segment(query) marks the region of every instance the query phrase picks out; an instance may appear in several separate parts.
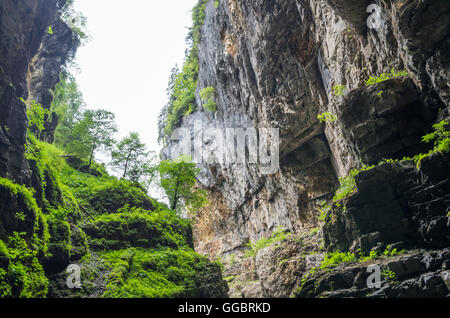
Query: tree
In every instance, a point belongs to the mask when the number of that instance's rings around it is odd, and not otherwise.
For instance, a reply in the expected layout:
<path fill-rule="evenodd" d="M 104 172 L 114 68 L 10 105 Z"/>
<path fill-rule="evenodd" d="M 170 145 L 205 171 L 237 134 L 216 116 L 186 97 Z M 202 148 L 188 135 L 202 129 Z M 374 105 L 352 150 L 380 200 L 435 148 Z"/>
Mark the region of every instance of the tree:
<path fill-rule="evenodd" d="M 160 183 L 169 199 L 171 210 L 178 210 L 183 206 L 190 212 L 194 212 L 207 204 L 208 204 L 206 192 L 203 190 L 196 187 L 197 183 L 197 179 L 196 178 L 200 171 L 188 156 L 183 156 L 178 159 L 173 161 L 167 160 L 160 163 L 158 167 L 160 175 Z"/>
<path fill-rule="evenodd" d="M 105 110 L 88 110 L 83 113 L 83 118 L 74 124 L 69 138 L 66 139 L 66 143 L 64 147 L 66 151 L 73 153 L 84 159 L 88 159 L 88 169 L 90 169 L 96 152 L 100 149 L 108 149 L 112 147 L 115 142 L 113 137 L 117 130 L 114 114 Z"/>
<path fill-rule="evenodd" d="M 52 96 L 54 96 L 51 109 L 58 117 L 58 124 L 55 133 L 55 144 L 67 151 L 71 152 L 73 147 L 73 143 L 79 140 L 79 134 L 75 134 L 74 132 L 76 125 L 84 119 L 84 112 L 85 104 L 81 93 L 73 76 L 62 72 L 60 75 L 60 81 L 56 86 Z"/>
<path fill-rule="evenodd" d="M 143 173 L 145 166 L 147 157 L 150 153 L 146 151 L 146 146 L 141 141 L 138 133 L 132 132 L 129 136 L 124 138 L 117 146 L 115 150 L 112 153 L 112 161 L 111 165 L 119 169 L 123 169 L 123 174 L 122 178 L 126 178 L 128 176 L 130 180 L 138 182 Z"/>
<path fill-rule="evenodd" d="M 89 110 L 85 112 L 85 120 L 87 123 L 87 140 L 90 150 L 90 154 L 88 168 L 90 169 L 96 151 L 103 147 L 107 149 L 113 146 L 115 142 L 113 136 L 117 131 L 117 127 L 115 123 L 115 115 L 109 111 L 103 110 Z"/>

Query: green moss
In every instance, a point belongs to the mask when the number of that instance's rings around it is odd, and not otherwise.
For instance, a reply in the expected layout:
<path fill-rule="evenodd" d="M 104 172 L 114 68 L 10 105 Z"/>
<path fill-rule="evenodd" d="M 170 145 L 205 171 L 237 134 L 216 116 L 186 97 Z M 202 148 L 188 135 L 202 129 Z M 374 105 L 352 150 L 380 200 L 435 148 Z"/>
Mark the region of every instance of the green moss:
<path fill-rule="evenodd" d="M 49 238 L 48 228 L 46 219 L 33 196 L 33 192 L 24 186 L 16 184 L 8 179 L 0 178 L 0 210 L 3 213 L 0 213 L 0 239 L 5 240 L 14 232 L 23 232 L 27 233 L 26 240 L 30 242 L 35 249 L 41 253 L 45 253 L 47 249 L 47 242 Z"/>
<path fill-rule="evenodd" d="M 217 268 L 212 268 L 208 260 L 189 249 L 168 249 L 156 250 L 131 249 L 123 251 L 106 252 L 101 256 L 111 264 L 112 269 L 105 292 L 103 297 L 122 298 L 151 298 L 174 297 L 197 297 L 201 296 L 201 292 L 198 288 L 201 277 L 208 277 L 211 270 L 217 270 Z"/>
<path fill-rule="evenodd" d="M 48 289 L 48 281 L 45 275 L 44 271 L 37 258 L 37 252 L 31 249 L 23 237 L 25 235 L 14 232 L 12 236 L 8 238 L 8 245 L 0 240 L 0 250 L 3 260 L 3 266 L 0 267 L 0 298 L 8 297 L 23 298 L 37 298 L 46 296 Z M 7 261 L 5 263 L 5 257 Z"/>
<path fill-rule="evenodd" d="M 172 210 L 153 212 L 140 209 L 130 209 L 124 208 L 116 214 L 107 215 L 103 215 L 99 217 L 94 221 L 84 226 L 84 230 L 89 238 L 91 248 L 98 250 L 122 249 L 130 247 L 168 247 L 177 248 L 193 244 L 189 240 L 191 228 L 189 221 L 180 219 Z"/>

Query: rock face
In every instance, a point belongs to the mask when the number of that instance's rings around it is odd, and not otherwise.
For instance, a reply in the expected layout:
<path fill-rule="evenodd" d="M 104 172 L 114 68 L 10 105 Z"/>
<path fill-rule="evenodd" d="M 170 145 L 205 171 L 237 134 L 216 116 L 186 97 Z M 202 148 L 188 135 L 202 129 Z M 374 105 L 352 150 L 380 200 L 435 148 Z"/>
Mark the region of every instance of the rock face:
<path fill-rule="evenodd" d="M 60 67 L 65 63 L 68 54 L 73 47 L 72 38 L 72 32 L 59 18 L 59 11 L 63 6 L 66 0 L 23 0 L 17 1 L 8 0 L 0 2 L 0 111 L 2 115 L 0 119 L 0 177 L 8 176 L 21 183 L 30 184 L 30 173 L 28 164 L 24 158 L 24 149 L 27 123 L 26 112 L 26 107 L 20 99 L 34 100 L 49 109 L 52 99 L 49 92 L 59 80 Z M 48 34 L 49 25 L 53 27 L 54 35 Z"/>
<path fill-rule="evenodd" d="M 200 182 L 210 193 L 211 204 L 197 215 L 194 238 L 197 251 L 206 255 L 228 257 L 242 254 L 247 244 L 269 236 L 279 225 L 298 236 L 318 226 L 318 206 L 333 196 L 340 179 L 362 164 L 376 164 L 386 158 L 399 159 L 428 151 L 421 142 L 421 136 L 430 131 L 433 123 L 449 115 L 449 88 L 448 83 L 450 39 L 449 34 L 450 2 L 444 0 L 406 1 L 360 1 L 308 0 L 283 1 L 267 0 L 220 0 L 217 9 L 212 1 L 208 1 L 199 52 L 200 67 L 198 91 L 213 86 L 217 91 L 217 111 L 212 113 L 202 108 L 204 102 L 197 93 L 199 110 L 184 118 L 181 127 L 188 129 L 195 137 L 195 122 L 202 121 L 204 129 L 218 128 L 225 134 L 226 128 L 278 128 L 280 139 L 280 169 L 276 174 L 263 174 L 260 165 L 248 163 L 203 163 Z M 377 187 L 364 198 L 362 193 L 349 204 L 354 208 L 354 219 L 343 218 L 342 222 L 355 222 L 355 231 L 333 239 L 325 234 L 328 243 L 348 250 L 362 235 L 378 233 L 390 241 L 413 241 L 440 248 L 448 245 L 447 236 L 443 234 L 448 229 L 443 210 L 438 219 L 434 219 L 432 204 L 448 206 L 448 172 L 439 180 L 430 181 L 425 171 L 417 172 L 412 165 L 393 165 L 362 174 L 357 181 L 360 186 Z M 254 264 L 226 265 L 231 277 L 244 275 L 248 271 L 256 273 L 243 288 L 232 296 L 289 296 L 302 274 L 267 278 L 269 274 L 259 266 L 257 256 Z M 393 222 L 384 228 L 371 223 L 372 215 L 368 215 L 369 230 L 359 228 L 356 215 L 371 214 L 366 209 L 386 211 L 378 222 Z M 365 80 L 393 70 L 406 70 L 409 75 L 366 86 Z M 373 3 L 382 11 L 377 19 L 378 29 L 368 27 L 368 18 L 374 19 L 367 7 Z M 322 124 L 316 117 L 325 111 L 336 115 L 338 121 Z M 167 154 L 178 146 L 173 142 L 163 151 Z M 393 230 L 399 230 L 398 237 L 386 238 Z M 290 272 L 302 272 L 302 266 L 297 264 Z M 341 85 L 343 95 L 334 93 L 337 85 Z M 442 164 L 446 158 L 437 158 L 435 164 Z M 378 199 L 377 188 L 384 191 Z M 208 146 L 211 140 L 204 140 L 203 145 Z M 433 245 L 437 240 L 445 243 Z M 384 181 L 390 185 L 384 189 Z M 383 203 L 372 202 L 373 198 Z"/>

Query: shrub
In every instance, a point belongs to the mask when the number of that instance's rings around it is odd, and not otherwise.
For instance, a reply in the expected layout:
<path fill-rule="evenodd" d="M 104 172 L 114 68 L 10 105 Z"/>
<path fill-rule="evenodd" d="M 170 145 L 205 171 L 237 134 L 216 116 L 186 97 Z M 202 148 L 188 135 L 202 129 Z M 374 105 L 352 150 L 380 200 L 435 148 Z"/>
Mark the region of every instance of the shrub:
<path fill-rule="evenodd" d="M 448 153 L 450 150 L 450 131 L 448 127 L 449 123 L 446 121 L 441 121 L 441 122 L 433 126 L 434 132 L 433 132 L 422 137 L 422 142 L 426 143 L 430 143 L 434 142 L 434 148 L 425 154 L 420 154 L 414 157 L 418 170 L 420 167 L 421 161 L 426 158 L 436 153 Z"/>
<path fill-rule="evenodd" d="M 207 111 L 212 112 L 216 111 L 217 109 L 217 105 L 214 101 L 215 95 L 217 92 L 215 88 L 213 87 L 206 87 L 208 88 L 204 88 L 200 93 L 200 95 L 202 99 L 206 104 L 204 106 Z"/>
<path fill-rule="evenodd" d="M 334 95 L 338 97 L 344 96 L 346 87 L 345 85 L 338 85 L 340 84 L 336 85 L 332 88 L 334 92 Z"/>
<path fill-rule="evenodd" d="M 317 116 L 318 119 L 322 124 L 323 122 L 328 123 L 332 123 L 338 120 L 337 116 L 329 112 L 325 112 Z"/>

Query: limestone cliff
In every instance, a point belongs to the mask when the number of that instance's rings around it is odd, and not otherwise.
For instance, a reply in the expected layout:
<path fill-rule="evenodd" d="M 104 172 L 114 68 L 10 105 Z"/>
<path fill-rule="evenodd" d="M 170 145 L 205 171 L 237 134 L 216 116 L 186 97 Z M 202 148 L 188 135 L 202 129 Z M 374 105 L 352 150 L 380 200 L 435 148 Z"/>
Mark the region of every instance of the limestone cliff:
<path fill-rule="evenodd" d="M 248 128 L 271 127 L 280 129 L 280 171 L 271 175 L 262 174 L 260 166 L 252 164 L 203 164 L 200 182 L 209 191 L 211 204 L 198 213 L 195 228 L 195 245 L 198 252 L 225 260 L 232 296 L 289 297 L 298 286 L 308 271 L 319 264 L 325 250 L 339 247 L 343 251 L 359 247 L 364 235 L 381 235 L 365 247 L 369 251 L 379 243 L 386 245 L 401 241 L 412 248 L 445 248 L 450 246 L 448 213 L 449 199 L 449 171 L 444 169 L 438 179 L 429 178 L 437 171 L 417 171 L 412 163 L 399 165 L 389 163 L 387 168 L 377 168 L 357 179 L 359 194 L 349 203 L 341 203 L 352 215 L 333 216 L 333 222 L 319 230 L 311 230 L 324 225 L 318 219 L 321 202 L 331 202 L 341 178 L 348 176 L 351 170 L 378 163 L 385 159 L 400 159 L 429 151 L 429 146 L 421 142 L 421 137 L 432 130 L 432 124 L 447 118 L 449 109 L 450 2 L 443 0 L 366 0 L 362 1 L 306 0 L 221 0 L 207 1 L 199 51 L 200 68 L 196 102 L 199 109 L 183 119 L 181 126 L 193 132 L 195 121 L 202 121 L 204 129 L 215 127 L 225 132 L 225 128 Z M 280 226 L 298 238 L 288 240 L 275 249 L 262 249 L 254 258 L 243 257 L 248 244 L 270 236 Z M 199 92 L 206 87 L 215 87 L 217 111 L 208 113 Z M 364 81 L 392 71 L 392 79 L 369 85 Z M 317 116 L 326 112 L 334 114 L 337 120 L 321 123 Z M 427 235 L 436 235 L 441 243 L 433 246 L 425 244 Z M 448 164 L 448 157 L 435 155 L 434 166 Z M 366 9 L 373 3 L 381 14 L 374 16 Z M 437 233 L 417 234 L 428 230 L 434 221 Z M 368 18 L 376 20 L 378 28 L 369 28 Z M 407 70 L 408 76 L 394 76 L 395 71 Z M 164 150 L 167 154 L 177 145 L 173 142 Z M 415 208 L 419 203 L 427 212 L 422 213 Z M 365 212 L 366 218 L 358 219 L 356 214 Z M 334 205 L 333 215 L 339 215 Z M 350 274 L 352 283 L 355 274 Z"/>
<path fill-rule="evenodd" d="M 0 6 L 0 110 L 1 115 L 0 130 L 0 177 L 8 176 L 21 183 L 30 184 L 30 172 L 26 161 L 24 157 L 27 121 L 26 114 L 26 105 L 19 99 L 34 100 L 45 108 L 49 109 L 53 98 L 50 92 L 59 81 L 59 74 L 69 55 L 76 50 L 72 32 L 68 26 L 60 19 L 61 10 L 65 4 L 65 0 L 25 0 L 21 1 L 1 1 Z M 48 33 L 51 26 L 52 32 Z"/>

